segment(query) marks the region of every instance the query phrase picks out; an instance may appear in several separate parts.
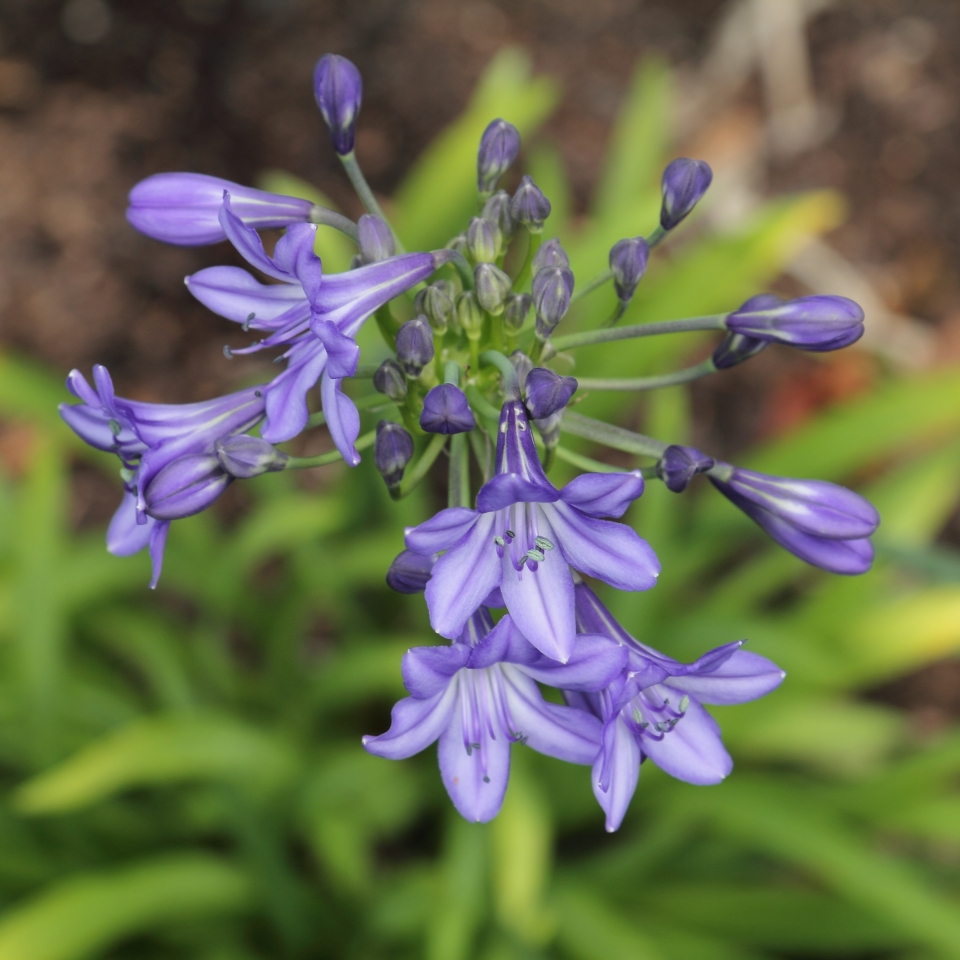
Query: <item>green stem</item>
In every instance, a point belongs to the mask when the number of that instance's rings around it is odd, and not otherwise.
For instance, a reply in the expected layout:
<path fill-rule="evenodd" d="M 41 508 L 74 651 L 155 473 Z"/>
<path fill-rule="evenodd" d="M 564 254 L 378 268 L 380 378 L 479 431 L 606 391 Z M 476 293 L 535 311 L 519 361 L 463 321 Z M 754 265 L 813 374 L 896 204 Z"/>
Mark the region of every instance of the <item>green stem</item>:
<path fill-rule="evenodd" d="M 459 364 L 455 361 L 450 360 L 446 362 L 443 371 L 444 383 L 459 386 L 460 376 L 460 369 Z"/>
<path fill-rule="evenodd" d="M 611 379 L 578 378 L 579 389 L 607 391 L 615 390 L 636 391 L 656 389 L 686 383 L 718 371 L 711 358 L 701 363 L 687 367 L 669 374 L 637 378 Z"/>
<path fill-rule="evenodd" d="M 331 452 L 311 457 L 304 458 L 291 456 L 286 463 L 285 469 L 300 469 L 316 467 L 331 464 L 343 459 L 339 451 L 331 451 Z M 376 430 L 372 430 L 358 438 L 355 443 L 356 450 L 360 451 L 373 445 L 376 438 Z"/>
<path fill-rule="evenodd" d="M 705 330 L 725 330 L 725 320 L 728 314 L 722 313 L 678 320 L 662 321 L 628 326 L 620 328 L 604 328 L 565 335 L 551 340 L 553 347 L 558 351 L 580 346 L 625 339 L 664 334 Z"/>
<path fill-rule="evenodd" d="M 627 452 L 659 459 L 669 445 L 650 437 L 567 410 L 561 422 L 561 431 Z"/>
<path fill-rule="evenodd" d="M 537 365 L 540 360 L 545 344 L 546 343 L 535 336 L 530 346 L 529 356 L 534 365 Z"/>
<path fill-rule="evenodd" d="M 480 363 L 479 337 L 468 337 L 470 357 L 470 362 L 471 370 L 474 375 L 479 371 Z"/>
<path fill-rule="evenodd" d="M 482 431 L 474 430 L 466 434 L 468 438 L 475 457 L 482 473 L 484 484 L 490 479 L 491 473 L 491 451 L 489 443 L 489 439 Z"/>
<path fill-rule="evenodd" d="M 408 495 L 423 479 L 439 455 L 446 443 L 447 435 L 437 434 L 431 440 L 414 467 L 397 487 L 391 489 L 390 494 L 393 499 L 398 500 Z"/>
<path fill-rule="evenodd" d="M 381 394 L 374 393 L 354 400 L 354 404 L 358 410 L 369 410 L 373 411 L 393 405 L 393 401 Z M 326 423 L 325 415 L 321 410 L 310 416 L 306 424 L 306 428 L 320 426 Z"/>
<path fill-rule="evenodd" d="M 479 355 L 480 364 L 488 364 L 496 366 L 502 375 L 504 392 L 507 399 L 519 399 L 520 395 L 519 382 L 516 369 L 508 358 L 497 350 L 488 350 Z"/>
<path fill-rule="evenodd" d="M 349 178 L 361 201 L 368 212 L 380 218 L 389 226 L 394 238 L 397 253 L 405 253 L 403 245 L 372 192 L 357 162 L 355 155 L 352 150 L 349 154 L 340 155 L 340 159 Z"/>
<path fill-rule="evenodd" d="M 460 278 L 464 290 L 472 290 L 474 287 L 474 272 L 466 258 L 463 254 L 455 250 L 451 250 L 452 255 L 449 262 L 455 267 Z"/>
<path fill-rule="evenodd" d="M 309 216 L 309 222 L 321 225 L 329 226 L 343 233 L 356 243 L 358 239 L 358 232 L 357 225 L 347 217 L 337 212 L 316 204 L 311 209 Z"/>
<path fill-rule="evenodd" d="M 622 468 L 607 464 L 579 454 L 560 446 L 554 448 L 556 457 L 584 471 L 597 473 L 604 472 L 614 473 L 615 472 L 623 472 Z"/>
<path fill-rule="evenodd" d="M 353 379 L 372 378 L 379 367 L 379 364 L 358 364 L 356 371 L 353 375 Z"/>
<path fill-rule="evenodd" d="M 651 249 L 660 243 L 668 233 L 659 223 L 653 232 L 645 238 L 649 248 Z"/>
<path fill-rule="evenodd" d="M 630 301 L 619 300 L 614 312 L 603 325 L 606 327 L 612 327 L 616 325 L 625 313 Z"/>
<path fill-rule="evenodd" d="M 449 472 L 448 501 L 448 507 L 468 507 L 470 503 L 469 466 L 467 440 L 465 434 L 460 433 L 451 436 Z"/>
<path fill-rule="evenodd" d="M 542 241 L 542 232 L 532 233 L 527 229 L 529 239 L 527 253 L 523 266 L 512 284 L 514 290 L 521 291 L 526 285 L 529 280 L 532 269 L 532 261 L 540 246 Z"/>

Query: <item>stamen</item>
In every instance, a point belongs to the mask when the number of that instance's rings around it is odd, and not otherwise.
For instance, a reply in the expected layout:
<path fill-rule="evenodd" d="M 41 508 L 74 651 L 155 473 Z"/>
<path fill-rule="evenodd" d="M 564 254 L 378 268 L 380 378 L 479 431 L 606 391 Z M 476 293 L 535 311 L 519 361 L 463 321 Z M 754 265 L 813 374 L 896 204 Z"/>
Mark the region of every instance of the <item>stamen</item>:
<path fill-rule="evenodd" d="M 684 695 L 681 699 L 679 705 L 679 709 L 681 714 L 685 714 L 689 706 L 690 700 L 689 695 Z"/>
<path fill-rule="evenodd" d="M 262 398 L 262 391 L 259 390 L 255 390 L 254 396 L 258 398 Z"/>
<path fill-rule="evenodd" d="M 499 547 L 504 547 L 506 544 L 506 542 L 502 536 L 496 535 L 494 538 L 494 543 Z"/>
<path fill-rule="evenodd" d="M 531 549 L 527 551 L 526 557 L 531 561 L 540 562 L 544 561 L 545 555 L 542 551 L 535 549 Z"/>
<path fill-rule="evenodd" d="M 516 536 L 515 532 L 510 529 L 505 530 L 505 535 L 509 540 L 513 540 Z"/>
<path fill-rule="evenodd" d="M 255 318 L 255 313 L 251 312 L 247 317 L 242 326 L 243 331 L 248 331 L 251 323 Z"/>
<path fill-rule="evenodd" d="M 224 356 L 228 359 L 233 359 L 233 353 L 229 345 L 224 345 L 223 350 Z"/>
<path fill-rule="evenodd" d="M 119 472 L 122 480 L 126 483 L 132 483 L 135 475 L 134 471 L 126 467 L 122 467 Z"/>
<path fill-rule="evenodd" d="M 117 437 L 121 432 L 122 428 L 120 423 L 115 419 L 111 418 L 109 421 L 109 426 L 114 436 Z"/>
<path fill-rule="evenodd" d="M 555 549 L 554 543 L 548 539 L 542 536 L 537 536 L 534 541 L 537 547 L 542 551 Z"/>

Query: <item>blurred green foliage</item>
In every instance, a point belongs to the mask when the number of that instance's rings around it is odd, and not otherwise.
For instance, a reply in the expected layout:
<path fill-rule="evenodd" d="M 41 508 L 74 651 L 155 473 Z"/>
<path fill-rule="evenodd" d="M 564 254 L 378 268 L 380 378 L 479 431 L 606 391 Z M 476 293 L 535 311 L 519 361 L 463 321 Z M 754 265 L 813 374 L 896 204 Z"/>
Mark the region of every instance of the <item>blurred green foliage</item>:
<path fill-rule="evenodd" d="M 208 513 L 174 525 L 161 589 L 150 595 L 146 559 L 106 555 L 101 531 L 71 532 L 71 472 L 79 464 L 115 476 L 115 463 L 82 447 L 56 417 L 60 382 L 23 361 L 0 360 L 0 415 L 20 440 L 0 479 L 0 756 L 6 788 L 0 808 L 0 960 L 69 960 L 91 956 L 241 960 L 256 958 L 356 958 L 642 960 L 746 960 L 764 957 L 960 958 L 960 732 L 918 739 L 899 712 L 862 698 L 862 691 L 945 655 L 960 644 L 960 558 L 933 544 L 960 492 L 960 371 L 888 379 L 874 392 L 837 407 L 751 455 L 749 465 L 774 472 L 861 483 L 883 514 L 875 571 L 855 580 L 822 575 L 774 547 L 732 506 L 715 495 L 676 497 L 653 483 L 629 518 L 663 558 L 663 582 L 650 594 L 609 596 L 615 612 L 640 638 L 682 659 L 740 636 L 789 671 L 783 688 L 760 702 L 717 712 L 737 768 L 725 784 L 707 789 L 676 782 L 646 764 L 632 809 L 619 835 L 606 836 L 585 768 L 565 766 L 518 747 L 504 812 L 486 827 L 460 821 L 442 791 L 433 753 L 396 764 L 365 755 L 359 735 L 385 730 L 392 701 L 402 695 L 399 660 L 407 646 L 432 642 L 421 598 L 393 596 L 382 582 L 403 530 L 434 508 L 427 492 L 392 504 L 369 460 L 354 472 L 332 467 L 319 493 L 282 474 L 251 481 L 249 511 L 227 526 Z M 836 223 L 841 205 L 830 195 L 807 195 L 770 202 L 735 233 L 686 243 L 657 259 L 631 307 L 634 322 L 724 310 L 770 282 L 805 238 Z M 671 90 L 668 71 L 652 62 L 641 68 L 621 116 L 591 218 L 572 225 L 562 167 L 549 143 L 535 144 L 528 162 L 557 203 L 554 221 L 582 281 L 603 267 L 610 242 L 653 224 Z M 466 115 L 438 139 L 399 191 L 393 211 L 409 245 L 441 245 L 473 202 L 472 159 L 479 131 L 490 116 L 502 113 L 531 135 L 556 95 L 514 51 L 496 59 Z M 582 349 L 577 371 L 621 375 L 668 369 L 699 343 L 691 336 Z M 690 427 L 684 392 L 675 388 L 642 402 L 647 430 L 681 442 Z M 586 412 L 622 419 L 635 415 L 636 399 L 607 393 L 584 401 Z M 584 301 L 572 323 L 595 324 L 610 308 L 604 291 Z"/>

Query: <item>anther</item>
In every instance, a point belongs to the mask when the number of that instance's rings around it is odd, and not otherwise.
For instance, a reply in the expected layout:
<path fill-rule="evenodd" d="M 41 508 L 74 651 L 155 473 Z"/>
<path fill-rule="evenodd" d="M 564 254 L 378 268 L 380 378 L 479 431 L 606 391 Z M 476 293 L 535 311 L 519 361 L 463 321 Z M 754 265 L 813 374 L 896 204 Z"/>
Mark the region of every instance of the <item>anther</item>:
<path fill-rule="evenodd" d="M 681 714 L 684 714 L 689 707 L 690 699 L 688 695 L 684 695 L 681 699 L 679 705 L 679 710 Z"/>
<path fill-rule="evenodd" d="M 121 432 L 121 426 L 119 422 L 115 419 L 111 418 L 109 421 L 109 426 L 114 436 L 118 436 Z"/>
<path fill-rule="evenodd" d="M 494 537 L 494 543 L 498 546 L 503 547 L 507 544 L 502 536 L 498 535 Z"/>
<path fill-rule="evenodd" d="M 504 534 L 508 539 L 514 539 L 516 535 L 514 531 L 507 529 Z"/>
<path fill-rule="evenodd" d="M 262 391 L 259 390 L 255 390 L 254 396 L 258 398 L 262 398 Z"/>
<path fill-rule="evenodd" d="M 490 778 L 488 776 L 484 775 L 483 777 L 483 781 L 484 783 L 488 783 L 490 782 Z"/>
<path fill-rule="evenodd" d="M 122 467 L 119 472 L 122 480 L 126 483 L 131 483 L 135 475 L 135 472 L 126 467 Z"/>
<path fill-rule="evenodd" d="M 233 354 L 231 349 L 228 345 L 224 345 L 223 350 L 224 356 L 228 359 L 233 359 Z"/>
<path fill-rule="evenodd" d="M 639 708 L 634 708 L 633 713 L 633 718 L 636 723 L 642 726 L 645 726 L 642 722 L 642 714 Z"/>
<path fill-rule="evenodd" d="M 534 541 L 536 545 L 541 551 L 546 550 L 551 550 L 555 548 L 554 543 L 547 538 L 541 536 L 537 536 Z"/>
<path fill-rule="evenodd" d="M 255 313 L 251 312 L 247 317 L 242 326 L 243 331 L 248 331 L 250 327 L 251 322 L 255 319 Z"/>
<path fill-rule="evenodd" d="M 541 562 L 545 560 L 545 555 L 542 551 L 535 549 L 529 549 L 526 555 L 529 560 L 537 562 Z"/>

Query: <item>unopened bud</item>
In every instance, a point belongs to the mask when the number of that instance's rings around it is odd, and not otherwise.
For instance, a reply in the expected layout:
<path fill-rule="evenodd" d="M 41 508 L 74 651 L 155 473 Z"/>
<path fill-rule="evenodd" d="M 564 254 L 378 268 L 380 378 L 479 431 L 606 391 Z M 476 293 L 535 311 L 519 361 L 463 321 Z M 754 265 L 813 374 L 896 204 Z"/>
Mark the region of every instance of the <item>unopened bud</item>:
<path fill-rule="evenodd" d="M 664 171 L 662 178 L 662 202 L 660 220 L 663 230 L 671 230 L 676 226 L 690 213 L 709 187 L 713 174 L 707 162 L 685 158 L 680 158 L 671 162 Z"/>
<path fill-rule="evenodd" d="M 526 379 L 526 407 L 532 419 L 539 420 L 546 419 L 565 407 L 578 387 L 578 381 L 572 377 L 559 375 L 547 368 L 536 367 L 531 370 Z"/>
<path fill-rule="evenodd" d="M 483 311 L 474 292 L 466 291 L 458 295 L 456 302 L 456 311 L 458 322 L 468 337 L 472 339 L 477 339 L 481 336 L 483 323 Z"/>
<path fill-rule="evenodd" d="M 424 404 L 420 419 L 420 426 L 427 432 L 447 435 L 468 432 L 476 427 L 475 418 L 465 394 L 456 385 L 447 383 L 436 386 L 429 391 L 424 399 Z"/>
<path fill-rule="evenodd" d="M 464 231 L 453 238 L 446 244 L 446 248 L 453 250 L 464 255 L 466 255 L 468 251 L 467 236 Z"/>
<path fill-rule="evenodd" d="M 522 392 L 525 388 L 527 378 L 533 367 L 533 363 L 527 354 L 519 350 L 515 350 L 509 358 L 517 373 L 518 383 Z"/>
<path fill-rule="evenodd" d="M 314 73 L 314 89 L 316 101 L 328 128 L 336 152 L 342 156 L 351 153 L 354 147 L 355 130 L 362 99 L 362 78 L 356 66 L 350 61 L 342 56 L 327 54 L 318 61 Z"/>
<path fill-rule="evenodd" d="M 513 235 L 516 225 L 510 209 L 511 201 L 510 195 L 505 190 L 498 190 L 485 203 L 482 210 L 481 216 L 499 226 L 504 241 L 508 240 Z"/>
<path fill-rule="evenodd" d="M 407 377 L 415 378 L 419 376 L 424 366 L 434 358 L 434 348 L 433 333 L 426 316 L 420 316 L 404 323 L 397 332 L 396 339 L 397 360 Z"/>
<path fill-rule="evenodd" d="M 696 474 L 706 472 L 714 467 L 715 460 L 695 448 L 678 445 L 670 445 L 656 464 L 656 473 L 671 492 L 682 492 Z"/>
<path fill-rule="evenodd" d="M 242 434 L 219 440 L 215 444 L 216 456 L 223 470 L 233 477 L 241 479 L 249 479 L 267 472 L 276 472 L 284 469 L 289 459 L 288 455 L 278 450 L 271 444 L 261 438 Z"/>
<path fill-rule="evenodd" d="M 433 557 L 416 554 L 411 551 L 403 550 L 392 562 L 386 577 L 387 584 L 394 590 L 401 593 L 408 594 L 423 592 L 431 576 L 433 566 L 435 561 Z"/>
<path fill-rule="evenodd" d="M 736 333 L 728 333 L 713 352 L 712 359 L 714 366 L 719 370 L 728 369 L 753 357 L 768 346 L 768 341 Z"/>
<path fill-rule="evenodd" d="M 574 285 L 574 277 L 570 270 L 559 267 L 541 269 L 534 277 L 532 285 L 532 294 L 537 317 L 536 324 L 536 335 L 541 340 L 546 340 L 566 313 L 569 307 Z"/>
<path fill-rule="evenodd" d="M 547 448 L 552 449 L 559 445 L 561 430 L 561 425 L 564 413 L 564 408 L 562 408 L 546 418 L 533 420 Z"/>
<path fill-rule="evenodd" d="M 515 221 L 525 226 L 531 233 L 539 233 L 543 228 L 545 220 L 549 217 L 551 210 L 551 204 L 529 175 L 524 175 L 518 188 L 511 201 L 511 213 Z"/>
<path fill-rule="evenodd" d="M 375 263 L 386 259 L 395 255 L 395 242 L 390 228 L 384 220 L 377 216 L 365 213 L 359 220 L 357 225 L 358 237 L 358 243 L 363 264 Z"/>
<path fill-rule="evenodd" d="M 234 478 L 223 470 L 217 457 L 212 454 L 185 455 L 166 465 L 151 480 L 144 493 L 147 515 L 161 521 L 179 519 L 198 513 L 210 506 L 232 482 Z"/>
<path fill-rule="evenodd" d="M 475 287 L 477 299 L 482 307 L 493 315 L 498 315 L 503 311 L 505 299 L 511 287 L 512 280 L 505 272 L 491 263 L 479 263 L 475 270 Z"/>
<path fill-rule="evenodd" d="M 609 265 L 613 276 L 616 293 L 621 302 L 627 302 L 632 298 L 636 288 L 646 269 L 649 255 L 649 246 L 643 236 L 621 240 L 612 247 L 609 254 Z"/>
<path fill-rule="evenodd" d="M 438 280 L 417 293 L 414 303 L 415 309 L 426 316 L 433 329 L 439 333 L 444 333 L 454 319 L 455 305 L 455 288 L 452 282 L 444 280 Z"/>
<path fill-rule="evenodd" d="M 404 427 L 397 423 L 381 419 L 377 426 L 374 447 L 374 462 L 389 488 L 395 487 L 401 482 L 406 467 L 414 453 L 414 444 L 412 436 Z"/>
<path fill-rule="evenodd" d="M 474 217 L 471 221 L 467 233 L 467 251 L 475 263 L 487 262 L 492 263 L 496 260 L 500 253 L 502 245 L 502 234 L 497 223 L 481 217 Z"/>
<path fill-rule="evenodd" d="M 382 362 L 374 374 L 373 379 L 374 388 L 398 404 L 406 399 L 408 391 L 407 383 L 402 368 L 394 359 L 388 358 Z"/>
<path fill-rule="evenodd" d="M 478 153 L 477 167 L 478 177 L 478 189 L 481 194 L 488 194 L 496 190 L 499 180 L 520 153 L 520 135 L 516 127 L 502 119 L 496 119 L 489 124 L 482 135 Z"/>
<path fill-rule="evenodd" d="M 547 267 L 560 267 L 566 269 L 570 268 L 569 259 L 558 238 L 553 238 L 541 244 L 532 260 L 531 267 L 535 275 L 540 270 Z"/>

